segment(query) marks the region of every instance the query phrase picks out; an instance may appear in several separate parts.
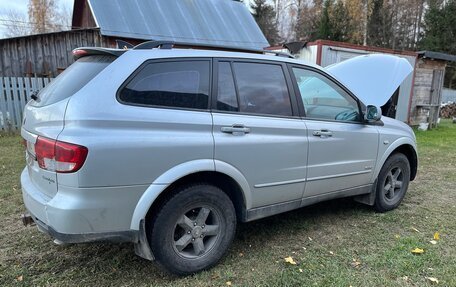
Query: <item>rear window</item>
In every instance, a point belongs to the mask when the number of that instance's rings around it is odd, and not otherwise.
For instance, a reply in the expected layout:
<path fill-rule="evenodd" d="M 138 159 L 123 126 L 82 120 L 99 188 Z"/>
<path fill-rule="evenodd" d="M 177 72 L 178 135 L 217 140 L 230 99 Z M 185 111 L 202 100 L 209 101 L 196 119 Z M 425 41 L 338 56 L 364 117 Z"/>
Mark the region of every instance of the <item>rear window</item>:
<path fill-rule="evenodd" d="M 39 92 L 37 101 L 33 101 L 31 105 L 38 106 L 44 106 L 52 104 L 67 98 L 76 93 L 105 68 L 117 58 L 113 56 L 109 56 L 96 55 L 92 56 L 82 57 L 70 66 L 47 86 Z"/>
<path fill-rule="evenodd" d="M 121 102 L 135 105 L 167 107 L 195 109 L 208 109 L 210 74 L 210 61 L 197 61 L 161 62 L 148 64 L 136 74 L 120 92 L 119 97 Z"/>

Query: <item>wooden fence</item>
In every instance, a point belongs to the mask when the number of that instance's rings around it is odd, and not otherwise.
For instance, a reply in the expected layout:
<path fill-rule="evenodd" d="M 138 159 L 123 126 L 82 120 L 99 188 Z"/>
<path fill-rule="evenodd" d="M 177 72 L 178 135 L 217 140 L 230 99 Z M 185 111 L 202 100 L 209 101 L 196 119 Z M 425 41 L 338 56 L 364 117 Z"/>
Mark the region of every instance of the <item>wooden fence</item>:
<path fill-rule="evenodd" d="M 40 90 L 50 82 L 51 78 L 39 78 L 17 77 L 0 77 L 0 130 L 7 131 L 19 131 L 22 123 L 23 110 L 26 104 L 31 98 L 32 92 Z"/>

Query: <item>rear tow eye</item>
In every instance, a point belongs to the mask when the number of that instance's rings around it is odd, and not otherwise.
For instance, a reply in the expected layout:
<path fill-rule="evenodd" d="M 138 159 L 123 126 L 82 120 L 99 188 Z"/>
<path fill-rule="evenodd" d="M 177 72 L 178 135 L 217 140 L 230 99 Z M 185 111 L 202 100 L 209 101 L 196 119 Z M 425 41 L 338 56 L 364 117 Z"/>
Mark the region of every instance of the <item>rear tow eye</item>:
<path fill-rule="evenodd" d="M 21 218 L 22 222 L 24 225 L 25 226 L 31 225 L 29 226 L 35 225 L 35 223 L 33 219 L 29 213 L 23 213 L 25 214 L 21 214 Z"/>

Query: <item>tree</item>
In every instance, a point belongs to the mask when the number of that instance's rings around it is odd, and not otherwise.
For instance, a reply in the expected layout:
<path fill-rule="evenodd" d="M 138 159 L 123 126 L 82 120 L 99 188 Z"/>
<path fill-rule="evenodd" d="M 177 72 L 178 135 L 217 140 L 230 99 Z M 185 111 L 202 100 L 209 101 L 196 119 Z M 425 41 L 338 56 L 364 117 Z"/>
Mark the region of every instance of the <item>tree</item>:
<path fill-rule="evenodd" d="M 432 1 L 429 8 L 425 14 L 424 19 L 424 34 L 419 44 L 420 49 L 447 53 L 456 55 L 456 0 L 451 0 L 442 4 L 435 1 Z M 449 67 L 446 71 L 445 78 L 445 86 L 450 87 L 454 87 L 456 80 L 456 64 L 451 62 Z"/>
<path fill-rule="evenodd" d="M 318 39 L 319 31 L 319 23 L 321 15 L 323 5 L 322 0 L 314 0 L 311 4 L 302 3 L 298 12 L 298 17 L 296 26 L 295 31 L 296 39 L 302 41 L 312 41 Z"/>
<path fill-rule="evenodd" d="M 331 28 L 332 30 L 329 12 L 332 4 L 332 0 L 325 0 L 321 14 L 321 17 L 318 28 L 318 38 L 323 39 L 330 39 L 331 37 Z"/>
<path fill-rule="evenodd" d="M 352 31 L 351 23 L 349 13 L 343 1 L 339 0 L 335 4 L 331 10 L 331 24 L 332 32 L 331 39 L 335 41 L 346 41 L 350 40 L 351 35 Z"/>
<path fill-rule="evenodd" d="M 0 24 L 6 28 L 4 34 L 5 38 L 22 36 L 30 34 L 30 25 L 27 21 L 26 15 L 16 10 L 11 9 L 9 10 L 5 10 L 0 13 L 2 17 L 1 16 Z"/>
<path fill-rule="evenodd" d="M 350 39 L 351 27 L 349 13 L 343 1 L 339 0 L 337 2 L 333 2 L 333 0 L 325 0 L 321 14 L 320 20 L 318 28 L 318 38 L 323 39 L 327 39 L 337 41 L 347 41 Z"/>
<path fill-rule="evenodd" d="M 253 12 L 253 16 L 268 41 L 272 45 L 280 43 L 280 39 L 277 27 L 276 14 L 273 7 L 267 4 L 265 0 L 254 0 L 251 6 Z"/>
<path fill-rule="evenodd" d="M 29 19 L 31 26 L 31 32 L 35 34 L 51 32 L 63 30 L 60 24 L 61 17 L 59 17 L 59 9 L 57 3 L 53 0 L 29 0 L 28 7 L 28 13 Z"/>

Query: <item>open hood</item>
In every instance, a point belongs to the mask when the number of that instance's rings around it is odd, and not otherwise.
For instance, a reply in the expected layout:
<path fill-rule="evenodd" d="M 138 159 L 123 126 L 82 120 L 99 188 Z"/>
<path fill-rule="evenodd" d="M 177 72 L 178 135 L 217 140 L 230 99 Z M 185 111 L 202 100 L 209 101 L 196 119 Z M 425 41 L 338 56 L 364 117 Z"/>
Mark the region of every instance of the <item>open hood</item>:
<path fill-rule="evenodd" d="M 324 68 L 329 74 L 333 76 L 343 84 L 350 90 L 366 105 L 383 106 L 391 97 L 396 90 L 401 84 L 412 72 L 413 68 L 407 60 L 396 56 L 380 54 L 372 54 L 355 57 L 347 60 Z"/>

